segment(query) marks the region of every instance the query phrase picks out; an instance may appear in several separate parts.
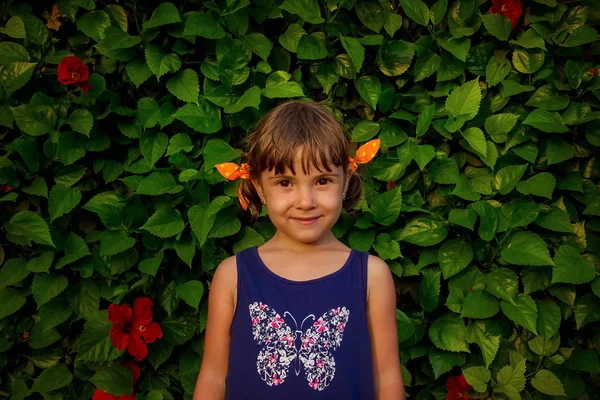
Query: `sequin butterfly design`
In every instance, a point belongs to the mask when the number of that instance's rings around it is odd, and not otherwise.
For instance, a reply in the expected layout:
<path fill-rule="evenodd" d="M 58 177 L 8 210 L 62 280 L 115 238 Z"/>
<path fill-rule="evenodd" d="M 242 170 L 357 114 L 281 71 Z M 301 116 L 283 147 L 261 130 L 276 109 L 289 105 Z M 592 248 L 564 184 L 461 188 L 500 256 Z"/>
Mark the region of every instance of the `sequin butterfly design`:
<path fill-rule="evenodd" d="M 296 330 L 292 329 L 277 312 L 266 304 L 255 302 L 249 306 L 253 337 L 262 347 L 257 357 L 257 371 L 262 380 L 270 386 L 277 386 L 283 383 L 289 375 L 290 368 L 293 363 L 296 376 L 300 375 L 302 366 L 304 370 L 304 375 L 310 387 L 318 391 L 323 391 L 331 382 L 335 376 L 336 366 L 332 352 L 341 346 L 344 331 L 348 322 L 350 311 L 345 307 L 339 307 L 328 311 L 317 319 L 311 314 L 302 321 L 299 329 L 295 318 L 287 310 L 282 316 L 288 316 L 293 320 Z M 309 327 L 303 332 L 303 327 L 308 321 Z M 295 342 L 300 338 L 299 347 Z"/>

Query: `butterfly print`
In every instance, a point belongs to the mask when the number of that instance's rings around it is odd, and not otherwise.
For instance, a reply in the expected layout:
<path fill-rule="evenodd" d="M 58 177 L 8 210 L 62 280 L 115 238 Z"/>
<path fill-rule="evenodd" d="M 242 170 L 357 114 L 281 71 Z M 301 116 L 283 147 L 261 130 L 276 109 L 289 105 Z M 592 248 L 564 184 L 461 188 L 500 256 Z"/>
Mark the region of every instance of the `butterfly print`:
<path fill-rule="evenodd" d="M 298 376 L 303 366 L 305 378 L 309 386 L 315 390 L 322 391 L 329 385 L 335 376 L 336 366 L 332 352 L 341 346 L 344 332 L 349 319 L 349 310 L 345 307 L 339 307 L 328 311 L 317 319 L 311 314 L 302 321 L 299 329 L 295 318 L 288 311 L 284 313 L 283 318 L 273 309 L 265 304 L 257 302 L 249 305 L 253 339 L 262 346 L 257 358 L 257 371 L 262 380 L 270 386 L 277 386 L 285 382 L 291 367 L 294 363 L 294 373 Z M 287 315 L 294 321 L 295 331 L 283 320 Z M 309 326 L 303 331 L 306 322 Z"/>

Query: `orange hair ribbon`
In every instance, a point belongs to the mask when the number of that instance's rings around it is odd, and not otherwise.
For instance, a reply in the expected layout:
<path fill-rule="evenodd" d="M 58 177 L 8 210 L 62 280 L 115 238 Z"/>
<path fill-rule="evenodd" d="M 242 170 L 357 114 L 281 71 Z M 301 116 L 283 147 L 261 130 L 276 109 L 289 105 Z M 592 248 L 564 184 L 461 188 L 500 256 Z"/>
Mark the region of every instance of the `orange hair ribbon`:
<path fill-rule="evenodd" d="M 237 164 L 230 162 L 226 162 L 215 165 L 220 174 L 224 177 L 230 180 L 243 179 L 250 179 L 249 171 L 250 169 L 248 163 L 243 163 L 238 166 Z M 242 209 L 247 210 L 249 202 L 242 193 L 241 186 L 238 189 L 238 196 Z"/>
<path fill-rule="evenodd" d="M 349 165 L 351 166 L 353 174 L 357 169 L 359 164 L 363 164 L 369 162 L 374 158 L 380 147 L 380 139 L 373 139 L 358 148 L 355 158 L 349 156 Z M 240 165 L 230 162 L 215 164 L 215 166 L 220 174 L 228 180 L 245 179 L 251 179 L 249 174 L 250 168 L 247 163 L 243 163 Z M 243 195 L 240 188 L 238 188 L 238 199 L 239 197 L 241 207 L 245 210 L 247 210 L 249 202 Z"/>

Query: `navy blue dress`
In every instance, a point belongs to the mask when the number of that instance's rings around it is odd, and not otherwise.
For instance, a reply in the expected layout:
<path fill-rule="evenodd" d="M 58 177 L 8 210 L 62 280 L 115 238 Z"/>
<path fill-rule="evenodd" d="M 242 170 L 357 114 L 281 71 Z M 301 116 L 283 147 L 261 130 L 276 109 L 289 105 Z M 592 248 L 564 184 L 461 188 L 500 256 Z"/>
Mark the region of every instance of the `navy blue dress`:
<path fill-rule="evenodd" d="M 353 249 L 343 267 L 335 272 L 320 278 L 301 282 L 289 280 L 277 275 L 267 268 L 260 258 L 256 246 L 236 253 L 238 278 L 237 304 L 232 323 L 228 374 L 226 378 L 226 399 L 280 399 L 284 400 L 303 399 L 374 399 L 371 347 L 366 315 L 367 265 L 368 253 Z"/>

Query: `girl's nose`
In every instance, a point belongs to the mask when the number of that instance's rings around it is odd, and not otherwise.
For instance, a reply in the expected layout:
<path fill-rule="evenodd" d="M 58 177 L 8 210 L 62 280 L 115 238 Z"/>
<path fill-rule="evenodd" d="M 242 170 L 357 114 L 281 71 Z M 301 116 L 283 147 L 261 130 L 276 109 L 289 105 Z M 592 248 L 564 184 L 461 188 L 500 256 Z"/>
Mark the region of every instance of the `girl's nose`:
<path fill-rule="evenodd" d="M 299 198 L 297 203 L 299 208 L 308 209 L 316 207 L 316 199 L 315 194 L 311 188 L 299 189 L 298 194 Z"/>

